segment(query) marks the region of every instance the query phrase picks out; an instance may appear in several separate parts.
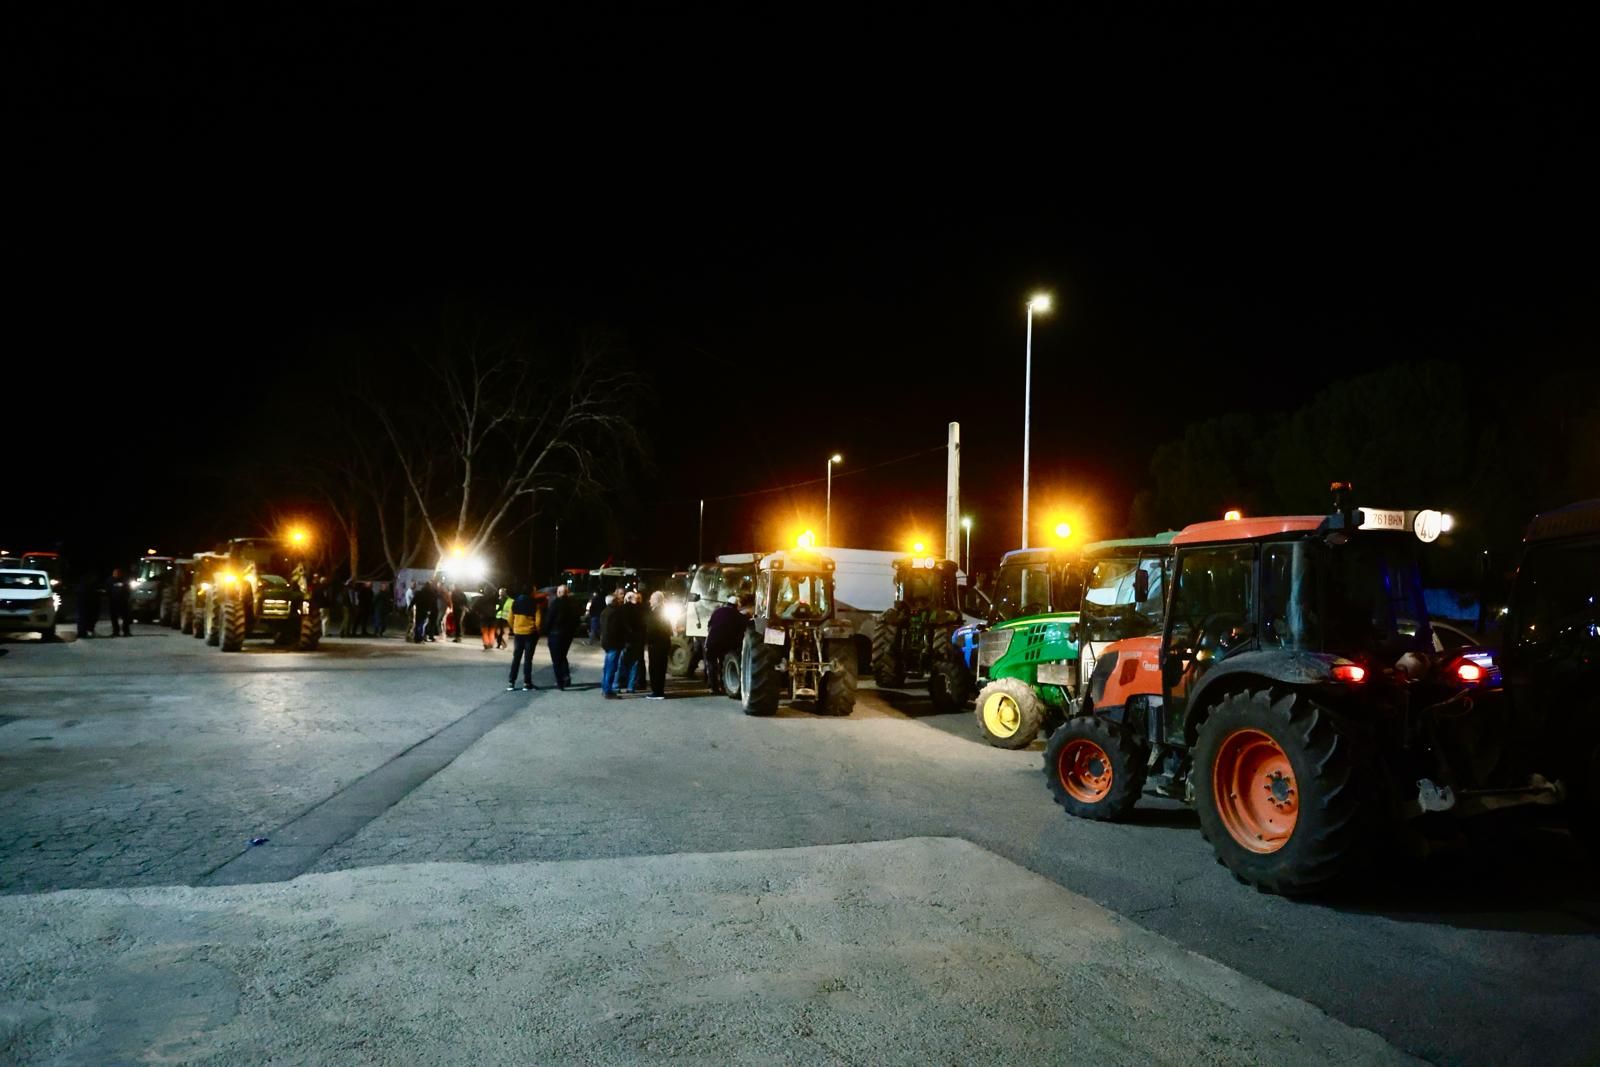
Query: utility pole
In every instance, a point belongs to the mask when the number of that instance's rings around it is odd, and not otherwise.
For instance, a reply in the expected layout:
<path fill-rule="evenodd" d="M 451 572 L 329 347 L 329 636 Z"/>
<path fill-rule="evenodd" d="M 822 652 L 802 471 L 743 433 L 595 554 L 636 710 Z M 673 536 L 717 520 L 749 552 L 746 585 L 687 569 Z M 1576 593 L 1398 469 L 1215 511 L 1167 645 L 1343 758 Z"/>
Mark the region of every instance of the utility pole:
<path fill-rule="evenodd" d="M 947 478 L 945 547 L 944 559 L 960 560 L 960 424 L 953 421 L 948 424 L 947 451 Z"/>

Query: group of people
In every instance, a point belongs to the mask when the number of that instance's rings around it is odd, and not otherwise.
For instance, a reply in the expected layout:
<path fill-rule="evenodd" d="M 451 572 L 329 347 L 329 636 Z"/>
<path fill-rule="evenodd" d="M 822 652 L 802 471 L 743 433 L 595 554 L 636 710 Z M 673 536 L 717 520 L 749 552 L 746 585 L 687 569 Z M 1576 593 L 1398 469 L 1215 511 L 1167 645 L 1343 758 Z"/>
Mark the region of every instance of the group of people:
<path fill-rule="evenodd" d="M 536 688 L 532 680 L 534 652 L 542 635 L 547 638 L 552 667 L 557 689 L 564 690 L 572 684 L 568 653 L 581 625 L 581 610 L 566 585 L 557 585 L 553 599 L 546 597 L 537 587 L 509 599 L 500 590 L 500 610 L 491 623 L 481 628 L 484 649 L 488 651 L 492 637 L 498 647 L 505 647 L 503 639 L 508 625 L 512 643 L 512 659 L 506 690 L 516 692 L 519 670 L 523 679 L 523 689 L 530 691 Z"/>
<path fill-rule="evenodd" d="M 103 586 L 112 629 L 111 637 L 132 636 L 132 616 L 131 589 L 129 580 L 121 568 L 114 568 Z M 77 591 L 76 632 L 79 638 L 94 638 L 100 615 L 100 595 L 102 586 L 95 573 L 89 572 L 81 580 Z"/>
<path fill-rule="evenodd" d="M 620 699 L 623 692 L 642 693 L 647 673 L 649 682 L 648 699 L 665 699 L 665 681 L 672 648 L 673 622 L 667 613 L 665 595 L 660 591 L 651 592 L 648 611 L 638 592 L 617 588 L 598 615 L 598 635 L 604 655 L 601 685 L 605 699 Z"/>

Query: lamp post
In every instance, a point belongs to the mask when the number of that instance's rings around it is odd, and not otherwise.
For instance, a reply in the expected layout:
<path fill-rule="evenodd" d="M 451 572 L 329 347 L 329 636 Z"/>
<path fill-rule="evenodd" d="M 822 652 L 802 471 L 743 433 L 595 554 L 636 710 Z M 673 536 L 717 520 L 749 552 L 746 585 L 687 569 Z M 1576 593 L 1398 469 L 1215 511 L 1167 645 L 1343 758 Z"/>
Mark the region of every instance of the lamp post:
<path fill-rule="evenodd" d="M 1048 312 L 1051 302 L 1049 294 L 1040 293 L 1035 295 L 1028 301 L 1025 358 L 1025 390 L 1022 523 L 1021 548 L 1029 548 L 1029 472 L 1031 429 L 1031 344 L 1034 314 Z"/>
<path fill-rule="evenodd" d="M 842 462 L 842 455 L 836 453 L 829 458 L 827 465 L 827 484 L 825 514 L 825 531 L 824 540 L 826 545 L 832 546 L 831 531 L 831 484 L 832 470 L 834 465 Z"/>
<path fill-rule="evenodd" d="M 972 520 L 970 516 L 961 518 L 961 525 L 965 534 L 965 546 L 963 570 L 966 574 L 970 583 L 971 579 L 970 558 L 971 542 Z"/>

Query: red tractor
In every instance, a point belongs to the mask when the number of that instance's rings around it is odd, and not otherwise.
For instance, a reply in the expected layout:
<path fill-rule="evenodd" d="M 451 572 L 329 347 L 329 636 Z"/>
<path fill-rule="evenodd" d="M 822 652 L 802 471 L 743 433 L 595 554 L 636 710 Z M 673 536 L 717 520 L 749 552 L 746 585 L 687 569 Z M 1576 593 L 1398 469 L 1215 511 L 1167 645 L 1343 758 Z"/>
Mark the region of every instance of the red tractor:
<path fill-rule="evenodd" d="M 1355 867 L 1384 828 L 1430 813 L 1472 814 L 1515 805 L 1557 803 L 1563 789 L 1539 776 L 1515 731 L 1492 656 L 1470 648 L 1442 656 L 1434 651 L 1418 570 L 1417 549 L 1439 533 L 1439 513 L 1345 508 L 1347 486 L 1336 485 L 1336 514 L 1209 521 L 1187 527 L 1174 538 L 1174 568 L 1163 633 L 1109 644 L 1094 668 L 1082 710 L 1051 737 L 1043 768 L 1055 799 L 1074 816 L 1104 820 L 1122 818 L 1146 790 L 1192 803 L 1220 861 L 1245 883 L 1287 896 L 1317 891 Z"/>

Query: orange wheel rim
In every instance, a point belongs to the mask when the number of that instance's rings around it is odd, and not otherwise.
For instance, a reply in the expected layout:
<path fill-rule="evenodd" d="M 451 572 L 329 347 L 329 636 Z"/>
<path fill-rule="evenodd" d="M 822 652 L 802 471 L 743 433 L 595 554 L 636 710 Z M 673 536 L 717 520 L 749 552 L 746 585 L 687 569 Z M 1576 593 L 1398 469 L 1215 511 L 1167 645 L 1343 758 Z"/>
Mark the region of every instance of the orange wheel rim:
<path fill-rule="evenodd" d="M 1065 744 L 1058 755 L 1058 776 L 1063 787 L 1069 795 L 1080 802 L 1092 804 L 1103 800 L 1111 791 L 1113 776 L 1111 760 L 1100 745 L 1085 739 L 1076 739 Z"/>
<path fill-rule="evenodd" d="M 1212 792 L 1218 813 L 1225 827 L 1236 842 L 1250 851 L 1263 854 L 1275 853 L 1288 842 L 1297 824 L 1299 796 L 1292 766 L 1282 748 L 1266 733 L 1253 729 L 1241 729 L 1230 734 L 1222 741 L 1212 772 Z"/>

